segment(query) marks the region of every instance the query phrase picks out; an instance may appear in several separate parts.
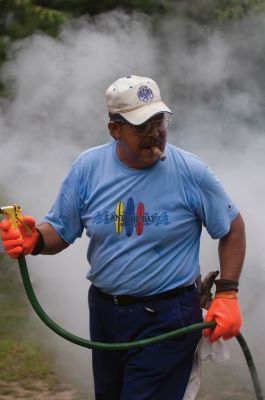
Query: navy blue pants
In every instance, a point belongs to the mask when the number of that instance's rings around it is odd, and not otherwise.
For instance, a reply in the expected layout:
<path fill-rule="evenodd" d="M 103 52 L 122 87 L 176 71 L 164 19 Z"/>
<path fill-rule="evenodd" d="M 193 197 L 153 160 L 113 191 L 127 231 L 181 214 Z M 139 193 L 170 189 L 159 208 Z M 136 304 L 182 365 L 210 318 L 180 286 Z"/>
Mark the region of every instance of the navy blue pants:
<path fill-rule="evenodd" d="M 92 359 L 96 400 L 182 400 L 184 395 L 192 367 L 194 353 L 201 334 L 197 331 L 178 338 L 140 349 L 124 351 L 92 350 Z M 132 341 L 150 337 L 202 321 L 198 292 L 196 288 L 172 298 L 146 302 L 123 306 L 114 304 L 112 300 L 105 297 L 92 285 L 89 290 L 90 326 L 91 339 L 95 341 L 115 343 Z"/>

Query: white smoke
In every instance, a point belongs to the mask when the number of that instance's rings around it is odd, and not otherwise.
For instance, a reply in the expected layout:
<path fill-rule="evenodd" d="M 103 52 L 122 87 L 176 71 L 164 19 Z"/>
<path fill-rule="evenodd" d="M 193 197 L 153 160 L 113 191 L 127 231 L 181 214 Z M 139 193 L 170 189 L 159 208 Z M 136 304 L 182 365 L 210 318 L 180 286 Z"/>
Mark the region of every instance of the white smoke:
<path fill-rule="evenodd" d="M 83 149 L 111 140 L 107 131 L 107 112 L 104 94 L 106 88 L 117 78 L 131 74 L 149 76 L 158 81 L 164 99 L 173 111 L 172 126 L 169 130 L 169 141 L 189 151 L 196 153 L 208 162 L 223 182 L 227 190 L 240 209 L 246 223 L 248 250 L 240 287 L 240 301 L 245 323 L 243 329 L 252 351 L 261 379 L 265 381 L 265 357 L 262 352 L 264 325 L 261 317 L 264 306 L 265 255 L 263 251 L 265 227 L 264 205 L 265 197 L 264 173 L 265 169 L 264 160 L 265 142 L 263 109 L 265 100 L 264 91 L 264 16 L 243 21 L 225 28 L 202 27 L 183 20 L 169 19 L 162 21 L 154 33 L 148 18 L 135 13 L 131 18 L 120 12 L 113 12 L 101 16 L 94 20 L 82 19 L 66 26 L 56 40 L 40 33 L 14 44 L 9 61 L 4 65 L 2 76 L 12 82 L 13 92 L 12 100 L 2 102 L 0 112 L 1 155 L 0 160 L 0 184 L 8 201 L 21 203 L 25 214 L 32 214 L 39 222 L 49 209 L 57 193 L 61 181 L 73 161 Z M 87 239 L 83 238 L 61 254 L 54 256 L 27 257 L 38 297 L 46 312 L 65 328 L 80 336 L 88 337 L 87 289 L 89 284 L 85 278 L 88 267 L 86 260 Z M 69 379 L 76 379 L 81 387 L 91 391 L 92 380 L 89 368 L 89 352 L 56 338 L 54 333 L 44 329 L 45 337 L 54 342 L 59 367 Z M 204 233 L 202 239 L 201 265 L 203 275 L 218 267 L 217 244 Z M 251 385 L 245 365 L 235 342 L 231 344 L 233 357 L 231 366 L 237 365 L 238 385 Z M 222 385 L 227 371 L 222 370 Z"/>

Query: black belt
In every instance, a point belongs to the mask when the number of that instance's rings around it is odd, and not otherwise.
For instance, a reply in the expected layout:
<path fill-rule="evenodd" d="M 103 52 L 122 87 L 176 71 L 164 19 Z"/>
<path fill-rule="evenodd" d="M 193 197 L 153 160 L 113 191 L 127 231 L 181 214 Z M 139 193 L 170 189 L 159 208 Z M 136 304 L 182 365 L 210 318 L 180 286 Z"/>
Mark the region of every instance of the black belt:
<path fill-rule="evenodd" d="M 175 288 L 165 292 L 159 293 L 153 295 L 140 297 L 135 296 L 123 295 L 111 295 L 97 288 L 102 295 L 107 298 L 112 300 L 115 304 L 122 305 L 134 304 L 144 302 L 148 302 L 148 301 L 165 299 L 175 297 L 186 292 L 190 291 L 195 288 L 195 284 L 192 284 L 192 285 L 180 287 Z"/>

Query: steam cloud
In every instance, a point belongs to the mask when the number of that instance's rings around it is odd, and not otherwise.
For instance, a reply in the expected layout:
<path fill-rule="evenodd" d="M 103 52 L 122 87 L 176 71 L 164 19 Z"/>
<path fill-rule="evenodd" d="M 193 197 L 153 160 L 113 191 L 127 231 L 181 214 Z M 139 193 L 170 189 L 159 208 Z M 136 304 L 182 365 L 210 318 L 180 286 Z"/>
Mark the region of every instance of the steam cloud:
<path fill-rule="evenodd" d="M 149 76 L 158 81 L 164 99 L 174 113 L 169 135 L 169 141 L 204 158 L 221 179 L 229 193 L 240 209 L 246 223 L 248 250 L 240 287 L 240 301 L 244 319 L 243 331 L 251 348 L 262 382 L 265 380 L 264 329 L 263 312 L 265 303 L 264 284 L 265 190 L 264 177 L 265 167 L 264 160 L 265 144 L 264 125 L 265 81 L 264 77 L 265 65 L 265 16 L 260 16 L 230 25 L 223 29 L 219 27 L 202 27 L 187 21 L 172 19 L 162 20 L 154 33 L 147 17 L 137 14 L 130 17 L 120 12 L 110 12 L 92 21 L 84 19 L 71 23 L 63 29 L 57 40 L 40 33 L 14 44 L 9 60 L 2 69 L 2 76 L 13 82 L 13 98 L 0 103 L 0 134 L 1 138 L 0 177 L 1 196 L 11 203 L 18 202 L 23 208 L 25 214 L 31 214 L 40 222 L 53 202 L 63 178 L 72 162 L 84 149 L 110 140 L 107 130 L 107 113 L 104 94 L 106 88 L 117 78 L 131 74 Z M 86 254 L 87 239 L 83 238 L 63 253 L 52 257 L 43 256 L 27 258 L 39 300 L 48 314 L 67 329 L 83 337 L 88 337 L 87 289 L 89 285 L 85 278 L 87 269 Z M 88 366 L 89 352 L 56 338 L 54 334 L 46 330 L 45 337 L 54 342 L 58 365 L 69 378 L 76 379 L 83 388 L 91 390 L 92 381 Z M 202 275 L 217 268 L 217 244 L 203 233 L 201 257 Z M 232 355 L 231 366 L 236 365 L 240 388 L 251 386 L 244 360 L 234 341 L 230 346 Z M 225 379 L 225 370 L 220 370 L 223 383 Z"/>

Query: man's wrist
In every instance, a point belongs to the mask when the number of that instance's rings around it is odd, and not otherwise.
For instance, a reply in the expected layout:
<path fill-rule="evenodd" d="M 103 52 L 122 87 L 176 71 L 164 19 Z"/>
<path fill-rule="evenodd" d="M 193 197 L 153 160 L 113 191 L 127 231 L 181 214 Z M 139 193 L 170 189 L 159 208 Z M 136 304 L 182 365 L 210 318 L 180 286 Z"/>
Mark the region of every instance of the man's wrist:
<path fill-rule="evenodd" d="M 43 236 L 41 232 L 37 227 L 36 229 L 38 238 L 35 246 L 32 252 L 31 251 L 31 255 L 35 256 L 36 255 L 40 254 L 43 249 L 45 246 L 45 244 Z"/>
<path fill-rule="evenodd" d="M 216 293 L 220 292 L 224 292 L 233 291 L 238 292 L 238 290 L 239 282 L 234 280 L 222 279 L 216 279 L 214 282 L 216 286 Z"/>

